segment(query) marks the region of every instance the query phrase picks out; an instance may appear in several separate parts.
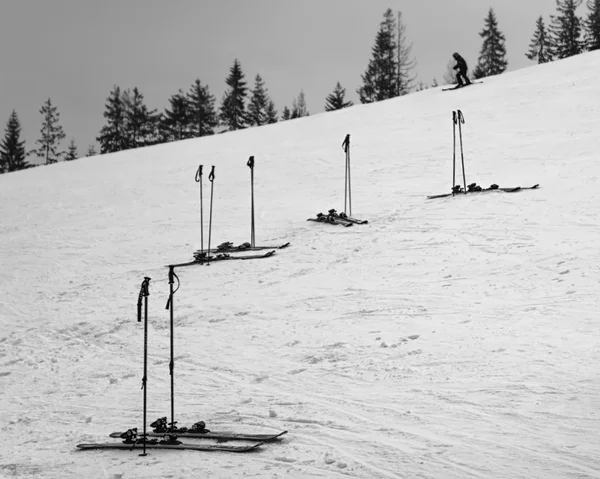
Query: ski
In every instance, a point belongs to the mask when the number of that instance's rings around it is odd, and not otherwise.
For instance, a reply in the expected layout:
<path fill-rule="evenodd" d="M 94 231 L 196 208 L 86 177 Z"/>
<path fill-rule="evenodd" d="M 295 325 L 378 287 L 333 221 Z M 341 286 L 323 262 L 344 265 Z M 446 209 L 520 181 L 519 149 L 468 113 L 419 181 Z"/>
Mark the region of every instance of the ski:
<path fill-rule="evenodd" d="M 446 91 L 455 90 L 469 86 L 476 84 L 484 83 L 481 81 L 473 81 L 469 84 L 465 85 L 458 85 L 458 84 L 452 87 L 447 88 L 443 88 L 442 91 Z"/>
<path fill-rule="evenodd" d="M 220 253 L 213 256 L 207 256 L 205 252 L 205 256 L 196 255 L 195 260 L 189 262 L 171 265 L 169 266 L 178 267 L 182 267 L 186 266 L 207 264 L 219 261 L 234 260 L 248 260 L 266 258 L 270 257 L 276 254 L 274 249 L 263 254 L 250 255 L 238 256 L 232 256 L 227 253 Z"/>
<path fill-rule="evenodd" d="M 243 243 L 235 247 L 232 242 L 225 242 L 220 245 L 216 248 L 210 250 L 210 253 L 233 253 L 249 251 L 275 250 L 279 249 L 283 249 L 289 247 L 291 243 L 290 242 L 277 246 L 259 246 L 251 247 L 249 242 Z M 198 250 L 195 254 L 196 255 L 203 253 Z"/>
<path fill-rule="evenodd" d="M 284 431 L 274 434 L 250 434 L 230 432 L 214 432 L 210 431 L 204 432 L 196 432 L 191 430 L 187 430 L 183 429 L 174 431 L 177 437 L 199 439 L 214 439 L 222 441 L 234 440 L 247 441 L 269 442 L 278 440 L 289 431 Z M 151 432 L 146 435 L 153 437 L 161 437 L 165 435 L 165 433 L 157 432 Z M 123 432 L 112 432 L 109 437 L 118 438 L 122 436 Z"/>
<path fill-rule="evenodd" d="M 146 449 L 166 449 L 185 450 L 208 451 L 238 452 L 236 453 L 248 452 L 256 449 L 262 445 L 262 442 L 245 446 L 236 446 L 217 444 L 199 444 L 171 443 L 167 441 L 155 441 L 150 440 L 145 443 Z M 140 442 L 136 442 L 132 444 L 126 443 L 116 443 L 88 443 L 78 444 L 77 448 L 84 450 L 101 449 L 124 449 L 131 450 L 136 449 L 138 450 L 145 446 Z"/>
<path fill-rule="evenodd" d="M 198 421 L 190 427 L 177 427 L 175 422 L 175 428 L 167 421 L 167 417 L 161 417 L 149 425 L 154 429 L 151 433 L 146 433 L 146 436 L 163 437 L 174 437 L 205 438 L 221 440 L 244 440 L 264 442 L 275 440 L 288 433 L 287 430 L 279 432 L 275 434 L 252 434 L 229 432 L 216 432 L 208 430 L 204 421 Z M 117 438 L 121 438 L 130 443 L 138 437 L 137 428 L 133 428 L 123 432 L 112 432 L 109 437 Z"/>
<path fill-rule="evenodd" d="M 496 185 L 493 185 L 489 188 L 483 188 L 472 185 L 469 185 L 469 189 L 465 192 L 463 188 L 456 189 L 451 193 L 427 196 L 427 199 L 441 198 L 460 195 L 477 193 L 494 192 L 494 191 L 501 192 L 516 192 L 529 189 L 539 189 L 539 183 L 530 187 L 517 187 L 501 188 Z"/>
<path fill-rule="evenodd" d="M 335 225 L 341 225 L 345 227 L 350 227 L 354 225 L 354 223 L 344 220 L 325 215 L 320 214 L 315 218 L 308 218 L 307 221 L 319 222 L 324 223 Z"/>
<path fill-rule="evenodd" d="M 334 210 L 330 210 L 329 215 L 337 219 L 350 222 L 356 224 L 368 224 L 368 220 L 362 220 L 355 218 L 349 216 L 344 213 L 338 213 Z"/>

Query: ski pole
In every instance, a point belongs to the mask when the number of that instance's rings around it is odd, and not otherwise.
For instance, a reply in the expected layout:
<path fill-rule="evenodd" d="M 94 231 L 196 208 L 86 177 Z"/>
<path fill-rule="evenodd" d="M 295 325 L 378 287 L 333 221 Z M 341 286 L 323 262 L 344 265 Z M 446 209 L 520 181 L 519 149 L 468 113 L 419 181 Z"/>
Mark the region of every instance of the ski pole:
<path fill-rule="evenodd" d="M 254 248 L 255 246 L 255 221 L 254 198 L 254 156 L 250 156 L 247 165 L 250 169 L 251 177 L 251 247 Z"/>
<path fill-rule="evenodd" d="M 345 189 L 344 208 L 344 212 L 346 212 L 348 207 L 349 216 L 353 215 L 352 214 L 351 207 L 351 187 L 350 164 L 350 134 L 347 134 L 342 144 L 343 149 L 346 154 L 345 171 Z"/>
<path fill-rule="evenodd" d="M 169 276 L 170 294 L 166 305 L 166 309 L 170 310 L 170 358 L 169 367 L 171 379 L 171 428 L 174 429 L 176 425 L 174 411 L 174 294 L 179 288 L 180 283 L 178 278 L 174 271 L 174 266 L 170 265 L 169 268 Z M 173 286 L 175 278 L 177 281 L 177 287 L 174 291 Z"/>
<path fill-rule="evenodd" d="M 209 232 L 208 241 L 207 260 L 207 264 L 209 264 L 210 258 L 210 246 L 211 242 L 212 224 L 213 199 L 214 185 L 215 173 L 214 175 L 215 167 L 213 164 L 211 171 L 209 175 L 209 180 L 211 184 L 210 212 L 209 221 Z"/>
<path fill-rule="evenodd" d="M 198 169 L 196 173 L 195 180 L 199 185 L 200 212 L 201 239 L 201 258 L 203 255 L 203 217 L 203 210 L 202 179 L 202 175 L 203 165 L 199 165 Z"/>
<path fill-rule="evenodd" d="M 147 412 L 147 363 L 148 341 L 148 307 L 149 285 L 151 278 L 145 277 L 143 282 L 142 282 L 138 299 L 138 322 L 141 322 L 142 318 L 141 310 L 142 306 L 142 298 L 144 298 L 144 369 L 142 381 L 143 397 L 143 434 L 142 438 L 143 444 L 143 453 L 139 456 L 146 456 L 146 434 Z"/>
<path fill-rule="evenodd" d="M 460 145 L 461 157 L 463 177 L 464 187 L 464 193 L 467 194 L 466 178 L 464 162 L 463 146 L 462 135 L 461 124 L 465 123 L 464 117 L 461 111 L 462 110 L 457 110 L 458 123 L 459 133 Z"/>
<path fill-rule="evenodd" d="M 452 185 L 452 189 L 454 195 L 454 188 L 456 184 L 455 181 L 456 159 L 456 130 L 457 118 L 456 111 L 452 111 L 453 131 L 453 168 Z"/>

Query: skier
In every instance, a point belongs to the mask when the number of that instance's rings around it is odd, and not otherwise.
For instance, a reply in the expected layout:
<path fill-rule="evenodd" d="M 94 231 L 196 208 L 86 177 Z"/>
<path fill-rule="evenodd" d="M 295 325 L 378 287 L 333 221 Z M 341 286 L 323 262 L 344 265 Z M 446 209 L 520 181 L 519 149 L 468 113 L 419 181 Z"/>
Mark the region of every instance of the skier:
<path fill-rule="evenodd" d="M 469 85 L 472 83 L 467 76 L 467 72 L 468 68 L 466 62 L 457 52 L 453 53 L 453 57 L 457 62 L 453 69 L 458 71 L 456 76 L 458 87 Z"/>

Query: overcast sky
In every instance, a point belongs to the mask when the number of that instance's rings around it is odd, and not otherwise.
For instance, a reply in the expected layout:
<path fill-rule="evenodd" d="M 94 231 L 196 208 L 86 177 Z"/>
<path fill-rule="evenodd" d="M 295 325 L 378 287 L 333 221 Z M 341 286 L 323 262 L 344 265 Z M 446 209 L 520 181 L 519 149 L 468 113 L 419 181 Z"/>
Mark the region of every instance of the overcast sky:
<path fill-rule="evenodd" d="M 261 74 L 279 113 L 304 89 L 309 112 L 323 112 L 325 99 L 338 81 L 347 89 L 347 98 L 359 102 L 356 92 L 369 60 L 376 33 L 387 7 L 402 12 L 407 38 L 413 45 L 413 54 L 417 62 L 414 74 L 429 85 L 435 77 L 440 80 L 454 51 L 462 53 L 471 68 L 475 66 L 481 43 L 479 35 L 489 8 L 494 7 L 501 31 L 506 35 L 509 71 L 533 64 L 524 57 L 540 14 L 549 24 L 549 15 L 555 13 L 555 0 L 181 0 L 2 0 L 0 7 L 0 123 L 2 134 L 11 111 L 15 108 L 20 118 L 27 149 L 33 149 L 41 127 L 40 107 L 48 97 L 59 110 L 61 123 L 67 136 L 63 148 L 72 137 L 83 156 L 103 125 L 104 104 L 114 84 L 124 88 L 139 87 L 148 106 L 163 111 L 168 105 L 168 98 L 180 88 L 187 92 L 196 78 L 209 85 L 219 104 L 226 86 L 225 79 L 235 58 L 239 59 L 250 87 L 256 74 Z M 587 11 L 580 7 L 580 16 Z"/>

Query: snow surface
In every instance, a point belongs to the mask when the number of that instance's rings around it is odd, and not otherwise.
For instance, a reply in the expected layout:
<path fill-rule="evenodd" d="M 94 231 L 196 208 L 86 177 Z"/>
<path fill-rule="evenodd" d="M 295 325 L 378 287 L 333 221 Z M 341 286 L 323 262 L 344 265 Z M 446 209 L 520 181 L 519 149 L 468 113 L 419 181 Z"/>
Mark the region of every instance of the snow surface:
<path fill-rule="evenodd" d="M 600 478 L 599 268 L 600 160 L 600 51 L 506 74 L 454 93 L 432 89 L 389 101 L 248 130 L 75 161 L 0 176 L 0 320 L 0 428 L 5 439 L 0 450 L 0 477 L 71 478 L 309 477 L 404 478 Z M 215 164 L 212 246 L 224 241 L 239 243 L 250 240 L 250 184 L 246 160 L 255 155 L 257 244 L 293 243 L 272 258 L 176 269 L 182 285 L 175 295 L 175 416 L 181 426 L 203 419 L 210 429 L 259 432 L 290 431 L 284 440 L 250 454 L 152 450 L 146 458 L 129 451 L 77 451 L 76 443 L 107 441 L 109 432 L 141 425 L 143 326 L 135 320 L 138 292 L 144 276 L 150 276 L 148 421 L 170 412 L 168 279 L 165 265 L 187 261 L 200 246 L 199 191 L 193 176 L 199 164 L 204 164 L 205 220 L 209 196 L 208 169 Z M 540 190 L 427 200 L 426 195 L 447 192 L 452 184 L 452 111 L 464 112 L 463 132 L 467 182 L 511 186 L 541 184 Z M 328 208 L 343 209 L 344 154 L 340 143 L 351 133 L 353 214 L 371 223 L 347 228 L 305 221 Z"/>

